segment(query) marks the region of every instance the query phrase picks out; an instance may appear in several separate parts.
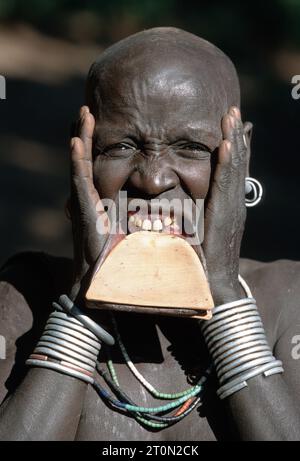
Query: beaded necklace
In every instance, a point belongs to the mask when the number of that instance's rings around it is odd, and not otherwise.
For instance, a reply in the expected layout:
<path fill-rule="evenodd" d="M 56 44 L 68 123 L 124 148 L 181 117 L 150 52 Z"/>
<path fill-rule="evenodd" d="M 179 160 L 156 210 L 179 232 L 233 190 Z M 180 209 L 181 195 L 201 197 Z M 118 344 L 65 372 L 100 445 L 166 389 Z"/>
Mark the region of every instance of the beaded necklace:
<path fill-rule="evenodd" d="M 171 394 L 157 391 L 140 373 L 134 365 L 131 360 L 119 333 L 116 321 L 113 315 L 112 316 L 116 340 L 127 366 L 138 380 L 155 398 L 163 400 L 173 400 L 167 404 L 156 407 L 145 407 L 136 405 L 125 393 L 120 387 L 116 372 L 108 348 L 105 349 L 107 357 L 107 366 L 109 373 L 101 368 L 100 364 L 97 362 L 97 370 L 100 375 L 106 382 L 118 399 L 109 394 L 96 380 L 94 386 L 100 396 L 104 398 L 110 405 L 113 409 L 121 411 L 134 417 L 138 422 L 147 427 L 158 429 L 169 427 L 182 419 L 190 413 L 200 402 L 204 384 L 213 369 L 210 365 L 196 385 L 184 391 Z M 173 415 L 166 417 L 165 413 L 174 409 L 177 409 Z"/>
<path fill-rule="evenodd" d="M 126 364 L 132 373 L 137 379 L 155 398 L 163 400 L 174 400 L 167 404 L 156 407 L 145 407 L 136 405 L 126 393 L 121 389 L 113 363 L 107 348 L 107 366 L 110 374 L 101 368 L 99 362 L 97 364 L 97 371 L 103 378 L 114 393 L 115 397 L 110 394 L 95 380 L 94 387 L 101 397 L 103 397 L 110 405 L 114 409 L 134 417 L 139 423 L 147 427 L 158 429 L 166 428 L 176 423 L 181 420 L 191 412 L 201 401 L 204 385 L 213 368 L 211 364 L 204 374 L 199 380 L 197 384 L 189 389 L 180 392 L 172 393 L 163 393 L 155 389 L 142 375 L 137 369 L 130 358 L 120 335 L 115 318 L 112 313 L 112 321 L 115 332 L 116 339 Z M 239 274 L 239 281 L 247 296 L 252 297 L 251 291 L 244 279 Z M 165 413 L 178 407 L 181 406 L 172 416 L 165 416 Z"/>

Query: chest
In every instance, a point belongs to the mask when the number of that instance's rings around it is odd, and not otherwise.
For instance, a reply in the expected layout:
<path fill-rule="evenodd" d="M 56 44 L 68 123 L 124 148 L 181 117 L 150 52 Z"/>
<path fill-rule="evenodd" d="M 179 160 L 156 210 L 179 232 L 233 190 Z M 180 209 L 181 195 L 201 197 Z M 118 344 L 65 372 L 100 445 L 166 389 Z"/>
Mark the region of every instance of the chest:
<path fill-rule="evenodd" d="M 101 440 L 120 441 L 125 440 L 162 441 L 217 440 L 230 438 L 226 413 L 222 404 L 216 396 L 217 383 L 213 374 L 205 381 L 202 399 L 193 410 L 183 419 L 170 427 L 159 429 L 145 426 L 132 417 L 111 408 L 105 399 L 101 399 L 95 390 L 89 386 L 85 399 L 77 434 L 77 440 Z M 209 359 L 200 343 L 196 346 L 193 341 L 184 348 L 180 347 L 180 351 L 161 334 L 159 334 L 159 343 L 163 352 L 161 356 L 155 352 L 145 360 L 140 359 L 142 354 L 145 358 L 146 348 L 131 356 L 135 367 L 142 375 L 156 390 L 166 393 L 175 393 L 191 388 L 208 367 Z M 151 408 L 167 404 L 172 401 L 154 398 L 151 394 L 137 379 L 118 355 L 117 353 L 114 358 L 114 368 L 121 388 L 136 405 Z M 97 380 L 107 390 L 109 389 L 102 378 L 98 376 Z M 167 416 L 174 414 L 178 408 L 168 412 Z M 101 363 L 101 368 L 105 370 L 105 363 Z"/>

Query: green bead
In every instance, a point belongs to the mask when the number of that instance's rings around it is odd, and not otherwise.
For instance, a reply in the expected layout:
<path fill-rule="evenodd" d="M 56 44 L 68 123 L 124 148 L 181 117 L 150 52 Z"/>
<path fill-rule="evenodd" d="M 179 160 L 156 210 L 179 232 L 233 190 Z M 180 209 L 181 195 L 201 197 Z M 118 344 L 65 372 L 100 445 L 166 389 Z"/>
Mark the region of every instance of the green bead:
<path fill-rule="evenodd" d="M 200 386 L 197 386 L 197 389 L 196 389 L 188 395 L 166 405 L 161 406 L 153 408 L 154 407 L 141 407 L 128 404 L 125 404 L 125 408 L 129 411 L 133 412 L 150 413 L 158 413 L 167 411 L 171 409 L 175 408 L 185 402 L 191 397 L 195 396 L 196 394 L 200 392 L 201 388 Z"/>
<path fill-rule="evenodd" d="M 162 423 L 149 421 L 141 417 L 138 417 L 137 415 L 136 420 L 137 420 L 141 422 L 145 425 L 154 428 L 164 428 L 169 427 L 170 424 L 166 423 Z"/>

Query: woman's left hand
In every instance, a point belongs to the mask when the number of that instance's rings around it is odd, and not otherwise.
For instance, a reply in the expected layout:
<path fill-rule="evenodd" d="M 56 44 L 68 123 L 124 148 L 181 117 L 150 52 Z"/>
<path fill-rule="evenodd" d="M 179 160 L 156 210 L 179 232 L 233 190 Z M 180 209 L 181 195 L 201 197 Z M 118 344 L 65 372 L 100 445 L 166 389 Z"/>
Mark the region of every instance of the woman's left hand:
<path fill-rule="evenodd" d="M 246 218 L 245 195 L 245 180 L 247 168 L 247 149 L 245 131 L 238 108 L 232 107 L 222 120 L 223 139 L 218 150 L 218 159 L 205 210 L 203 252 L 205 256 L 211 291 L 216 306 L 242 297 L 238 281 L 240 248 Z"/>

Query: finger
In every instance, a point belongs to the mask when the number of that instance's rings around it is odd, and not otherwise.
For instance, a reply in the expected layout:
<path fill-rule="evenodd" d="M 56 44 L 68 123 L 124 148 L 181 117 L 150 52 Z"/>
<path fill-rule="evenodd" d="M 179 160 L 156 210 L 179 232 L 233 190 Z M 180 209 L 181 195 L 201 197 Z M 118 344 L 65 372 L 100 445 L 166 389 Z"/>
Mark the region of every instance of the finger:
<path fill-rule="evenodd" d="M 244 139 L 246 148 L 248 149 L 250 145 L 252 136 L 253 125 L 251 122 L 247 121 L 245 121 L 243 126 L 244 130 Z"/>
<path fill-rule="evenodd" d="M 83 106 L 80 111 L 81 115 L 79 123 L 78 132 L 78 136 L 82 141 L 84 145 L 86 158 L 92 162 L 92 155 L 93 137 L 95 124 L 95 120 L 92 114 L 91 114 L 86 106 Z"/>
<path fill-rule="evenodd" d="M 233 142 L 233 131 L 235 127 L 235 118 L 229 113 L 222 118 L 222 122 L 221 125 L 222 127 L 223 139 L 228 141 Z"/>
<path fill-rule="evenodd" d="M 234 131 L 234 140 L 235 148 L 233 154 L 233 161 L 237 160 L 240 161 L 246 160 L 246 156 L 247 146 L 244 132 L 244 128 L 242 123 L 241 120 L 236 120 L 236 127 Z"/>
<path fill-rule="evenodd" d="M 71 151 L 70 149 L 71 157 L 71 172 L 73 177 L 84 178 L 88 178 L 93 179 L 92 162 L 86 158 L 86 152 L 84 144 L 81 138 L 77 137 L 71 138 Z"/>
<path fill-rule="evenodd" d="M 79 109 L 78 118 L 72 123 L 71 128 L 71 138 L 74 137 L 78 137 L 79 132 L 80 130 L 80 126 L 82 122 L 82 117 L 83 119 L 84 114 L 89 112 L 89 110 L 88 106 L 83 106 Z"/>
<path fill-rule="evenodd" d="M 93 115 L 89 113 L 89 108 L 86 106 L 81 106 L 79 113 L 80 117 L 78 123 L 77 136 L 71 139 L 71 143 L 72 145 L 73 139 L 77 139 L 76 144 L 77 142 L 78 154 L 76 159 L 76 152 L 73 152 L 74 156 L 74 161 L 85 160 L 86 162 L 86 170 L 88 170 L 91 177 L 92 175 L 92 154 L 93 134 L 95 125 L 95 121 Z"/>
<path fill-rule="evenodd" d="M 232 106 L 229 111 L 229 116 L 233 119 L 230 119 L 232 123 L 232 162 L 233 166 L 238 167 L 242 169 L 243 164 L 246 162 L 247 152 L 247 146 L 246 139 L 244 131 L 244 127 L 241 118 L 241 114 L 239 108 Z"/>
<path fill-rule="evenodd" d="M 251 122 L 247 121 L 244 124 L 244 133 L 247 134 L 247 133 L 251 133 L 251 132 L 253 128 L 253 124 Z"/>
<path fill-rule="evenodd" d="M 213 182 L 212 187 L 212 195 L 219 195 L 220 191 L 222 195 L 230 189 L 233 191 L 243 190 L 244 186 L 244 182 L 243 178 L 245 175 L 243 165 L 239 164 L 238 169 L 234 161 L 234 157 L 236 150 L 236 146 L 228 140 L 223 140 L 219 146 L 218 155 L 218 159 L 214 174 Z"/>
<path fill-rule="evenodd" d="M 237 145 L 238 151 L 239 152 L 243 151 L 246 147 L 246 145 L 244 135 L 244 127 L 242 122 L 241 115 L 240 111 L 238 107 L 233 106 L 230 110 L 230 114 L 234 117 L 234 127 L 233 131 L 234 139 Z"/>
<path fill-rule="evenodd" d="M 89 113 L 89 107 L 85 105 L 81 106 L 81 107 L 79 111 L 79 117 L 82 118 L 85 113 Z"/>
<path fill-rule="evenodd" d="M 76 135 L 71 138 L 71 164 L 72 172 L 75 176 L 88 177 L 92 178 L 92 141 L 94 126 L 94 118 L 89 112 L 88 106 L 82 106 L 79 111 L 79 118 L 77 122 Z"/>
<path fill-rule="evenodd" d="M 231 171 L 232 157 L 231 153 L 232 147 L 232 143 L 226 139 L 222 141 L 219 147 L 218 154 L 218 159 L 214 174 L 213 183 L 213 187 L 212 194 L 214 195 L 220 191 L 224 192 L 224 191 L 229 185 L 232 178 L 231 177 L 232 169 Z"/>
<path fill-rule="evenodd" d="M 76 202 L 87 217 L 90 225 L 95 224 L 99 218 L 103 221 L 103 227 L 104 225 L 108 228 L 108 223 L 109 221 L 106 212 L 103 211 L 103 207 L 98 193 L 94 185 L 92 161 L 86 153 L 86 146 L 81 138 L 75 136 L 71 141 L 71 170 L 72 192 L 72 199 L 74 206 Z M 83 117 L 87 117 L 85 113 Z"/>
<path fill-rule="evenodd" d="M 73 188 L 74 186 L 77 191 L 77 196 L 81 199 L 86 203 L 90 203 L 95 207 L 99 200 L 99 196 L 94 186 L 93 181 L 93 176 L 92 165 L 90 161 L 86 159 L 85 154 L 85 148 L 83 143 L 81 139 L 77 137 L 71 139 L 71 176 Z"/>

